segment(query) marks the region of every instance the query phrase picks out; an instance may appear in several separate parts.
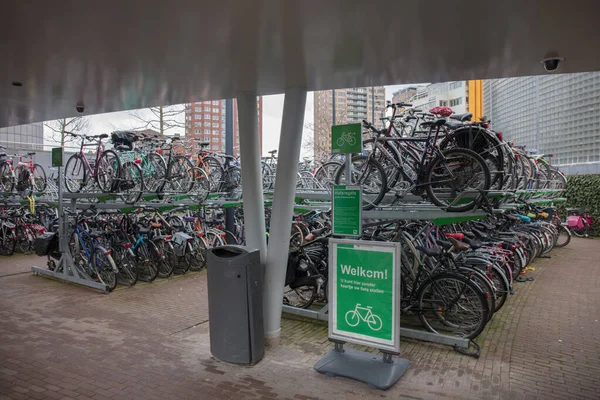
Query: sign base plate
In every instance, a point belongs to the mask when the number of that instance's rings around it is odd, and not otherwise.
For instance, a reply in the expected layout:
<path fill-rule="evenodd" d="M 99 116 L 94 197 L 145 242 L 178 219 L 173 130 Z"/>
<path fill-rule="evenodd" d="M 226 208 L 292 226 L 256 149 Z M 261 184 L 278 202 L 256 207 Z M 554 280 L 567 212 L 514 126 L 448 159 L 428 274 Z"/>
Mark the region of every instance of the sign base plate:
<path fill-rule="evenodd" d="M 333 349 L 317 362 L 314 367 L 316 371 L 324 374 L 328 376 L 341 376 L 363 382 L 378 389 L 386 390 L 395 384 L 404 374 L 408 368 L 410 362 L 406 359 L 390 358 L 390 362 L 386 362 L 380 357 L 373 354 L 356 350 L 350 348 L 346 348 L 341 351 Z"/>

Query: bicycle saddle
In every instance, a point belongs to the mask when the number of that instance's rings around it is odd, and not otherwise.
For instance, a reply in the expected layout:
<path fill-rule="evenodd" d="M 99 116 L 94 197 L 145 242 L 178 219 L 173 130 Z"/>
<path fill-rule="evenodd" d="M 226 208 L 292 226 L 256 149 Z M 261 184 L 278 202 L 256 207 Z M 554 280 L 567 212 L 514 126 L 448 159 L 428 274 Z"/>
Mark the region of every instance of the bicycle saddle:
<path fill-rule="evenodd" d="M 138 226 L 138 232 L 141 234 L 146 234 L 150 233 L 150 229 L 143 226 Z"/>
<path fill-rule="evenodd" d="M 438 248 L 427 248 L 420 246 L 416 246 L 416 249 L 424 254 L 429 257 L 437 257 L 441 256 L 442 252 L 442 250 Z"/>
<path fill-rule="evenodd" d="M 450 118 L 455 120 L 463 122 L 466 121 L 471 121 L 473 114 L 469 112 L 465 113 L 459 114 L 454 114 L 450 115 Z"/>
<path fill-rule="evenodd" d="M 447 238 L 452 238 L 458 240 L 463 240 L 465 236 L 463 233 L 446 233 L 445 236 Z"/>
<path fill-rule="evenodd" d="M 475 239 L 471 239 L 465 238 L 462 240 L 467 244 L 474 250 L 475 250 L 482 247 L 483 245 L 483 243 L 482 242 Z"/>
<path fill-rule="evenodd" d="M 197 144 L 201 147 L 206 147 L 210 146 L 210 142 L 200 142 Z"/>
<path fill-rule="evenodd" d="M 484 239 L 488 238 L 488 235 L 485 233 L 481 231 L 476 228 L 475 229 L 473 226 L 472 231 L 476 236 L 476 238 L 479 238 Z"/>
<path fill-rule="evenodd" d="M 272 150 L 268 152 L 269 154 L 273 155 L 277 153 L 279 151 L 275 150 Z"/>
<path fill-rule="evenodd" d="M 460 252 L 468 250 L 470 247 L 468 244 L 457 240 L 452 237 L 448 237 L 448 239 L 451 243 L 455 250 Z"/>
<path fill-rule="evenodd" d="M 422 128 L 437 127 L 444 125 L 446 123 L 446 119 L 442 118 L 441 118 L 434 121 L 427 121 L 420 124 L 422 125 L 420 125 Z"/>
<path fill-rule="evenodd" d="M 120 144 L 116 145 L 113 147 L 117 150 L 128 151 L 132 150 L 132 147 L 128 145 Z"/>
<path fill-rule="evenodd" d="M 465 125 L 461 122 L 457 121 L 451 121 L 447 120 L 444 125 L 452 129 L 456 129 L 463 126 Z"/>
<path fill-rule="evenodd" d="M 27 156 L 32 156 L 36 154 L 35 152 L 29 152 L 28 151 Z"/>
<path fill-rule="evenodd" d="M 150 222 L 150 227 L 153 229 L 157 229 L 162 227 L 162 224 L 157 222 Z"/>

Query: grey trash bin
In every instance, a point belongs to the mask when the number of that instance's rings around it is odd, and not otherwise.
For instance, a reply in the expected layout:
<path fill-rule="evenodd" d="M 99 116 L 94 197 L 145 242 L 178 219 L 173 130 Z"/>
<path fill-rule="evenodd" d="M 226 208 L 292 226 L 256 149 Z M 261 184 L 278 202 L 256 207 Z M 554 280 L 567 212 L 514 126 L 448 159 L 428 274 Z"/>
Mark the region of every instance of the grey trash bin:
<path fill-rule="evenodd" d="M 263 273 L 260 261 L 260 252 L 256 249 L 251 249 L 241 246 L 228 245 L 211 249 L 208 253 L 207 265 L 208 273 L 207 278 L 211 353 L 218 359 L 230 363 L 254 365 L 261 360 L 264 354 L 264 337 L 262 291 L 263 281 Z"/>

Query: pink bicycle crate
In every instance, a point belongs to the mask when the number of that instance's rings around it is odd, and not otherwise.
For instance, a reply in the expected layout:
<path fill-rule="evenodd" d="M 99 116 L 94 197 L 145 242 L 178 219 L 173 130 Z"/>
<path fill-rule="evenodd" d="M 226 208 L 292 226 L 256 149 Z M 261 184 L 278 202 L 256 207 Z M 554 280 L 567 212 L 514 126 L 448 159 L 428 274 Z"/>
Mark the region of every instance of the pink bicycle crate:
<path fill-rule="evenodd" d="M 584 225 L 582 216 L 568 216 L 567 219 L 567 224 L 569 228 L 578 229 L 576 230 L 583 229 Z"/>

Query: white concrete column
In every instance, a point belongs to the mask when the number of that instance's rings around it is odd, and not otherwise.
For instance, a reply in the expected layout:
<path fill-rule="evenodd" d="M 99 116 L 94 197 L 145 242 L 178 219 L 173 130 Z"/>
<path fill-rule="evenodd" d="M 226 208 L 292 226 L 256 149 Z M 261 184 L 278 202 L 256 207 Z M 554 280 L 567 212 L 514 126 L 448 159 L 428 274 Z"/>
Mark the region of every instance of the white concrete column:
<path fill-rule="evenodd" d="M 237 98 L 241 166 L 243 197 L 244 223 L 246 246 L 260 250 L 261 264 L 265 264 L 267 253 L 266 234 L 262 178 L 261 171 L 261 155 L 260 140 L 258 129 L 257 98 L 254 92 L 239 92 Z"/>
<path fill-rule="evenodd" d="M 265 277 L 264 295 L 263 299 L 264 309 L 265 338 L 268 345 L 277 345 L 279 341 L 283 295 L 288 255 L 298 168 L 301 146 L 305 107 L 307 94 L 305 88 L 291 88 L 286 90 L 285 95 L 278 155 L 278 159 L 271 217 Z"/>

